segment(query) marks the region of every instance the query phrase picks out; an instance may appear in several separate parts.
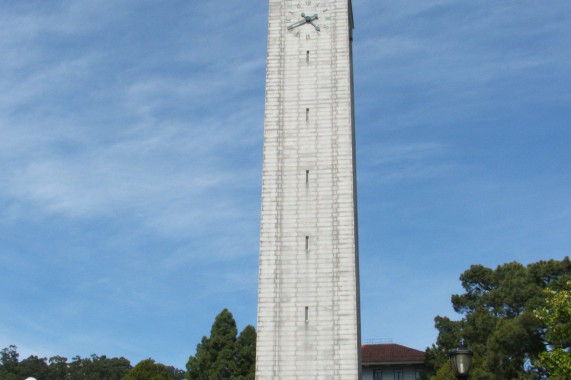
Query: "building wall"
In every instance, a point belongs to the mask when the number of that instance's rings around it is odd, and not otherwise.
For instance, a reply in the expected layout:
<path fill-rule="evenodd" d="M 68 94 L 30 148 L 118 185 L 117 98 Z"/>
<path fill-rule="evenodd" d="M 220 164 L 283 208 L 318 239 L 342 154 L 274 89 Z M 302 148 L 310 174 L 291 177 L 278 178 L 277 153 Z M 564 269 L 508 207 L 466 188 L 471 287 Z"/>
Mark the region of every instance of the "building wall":
<path fill-rule="evenodd" d="M 320 0 L 320 10 L 327 8 L 330 29 L 316 33 L 309 24 L 300 27 L 301 37 L 287 31 L 285 20 L 290 10 L 307 1 L 269 0 L 269 22 L 262 195 L 256 379 L 358 379 L 360 375 L 360 350 L 357 235 L 351 50 L 348 0 Z"/>
<path fill-rule="evenodd" d="M 419 379 L 416 374 L 417 369 L 420 369 L 420 367 L 410 366 L 382 366 L 377 368 L 365 367 L 363 369 L 363 380 L 418 380 Z M 395 377 L 395 370 L 402 370 L 402 379 Z M 374 378 L 374 372 L 380 370 L 381 370 L 382 378 Z"/>

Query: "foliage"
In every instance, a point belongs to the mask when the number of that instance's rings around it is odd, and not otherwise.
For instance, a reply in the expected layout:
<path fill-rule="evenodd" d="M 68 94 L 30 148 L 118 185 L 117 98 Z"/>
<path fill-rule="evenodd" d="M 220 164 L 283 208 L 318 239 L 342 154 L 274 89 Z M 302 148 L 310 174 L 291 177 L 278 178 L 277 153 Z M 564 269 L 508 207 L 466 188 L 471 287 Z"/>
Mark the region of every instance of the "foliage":
<path fill-rule="evenodd" d="M 128 373 L 131 368 L 130 362 L 124 358 L 108 358 L 104 356 L 93 355 L 89 358 L 74 357 L 69 364 L 66 357 L 56 356 L 50 357 L 48 362 L 45 358 L 40 358 L 33 355 L 21 361 L 18 361 L 19 356 L 16 346 L 12 345 L 1 351 L 0 362 L 0 379 L 5 380 L 19 380 L 29 377 L 33 377 L 39 380 L 119 380 Z"/>
<path fill-rule="evenodd" d="M 23 360 L 18 364 L 17 374 L 18 373 L 22 379 L 23 378 L 33 377 L 38 380 L 49 380 L 49 372 L 48 365 L 45 358 L 39 358 L 33 355 Z"/>
<path fill-rule="evenodd" d="M 54 380 L 66 380 L 68 370 L 67 359 L 66 357 L 56 355 L 49 358 L 49 379 Z"/>
<path fill-rule="evenodd" d="M 236 379 L 247 380 L 254 379 L 255 353 L 255 341 L 256 337 L 255 330 L 252 326 L 247 326 L 237 340 L 237 327 L 232 314 L 225 308 L 215 319 L 211 329 L 210 338 L 204 336 L 198 345 L 194 356 L 190 356 L 186 366 L 189 380 L 219 380 Z"/>
<path fill-rule="evenodd" d="M 71 380 L 104 380 L 119 380 L 129 372 L 131 368 L 130 362 L 125 357 L 108 359 L 105 355 L 99 356 L 94 354 L 89 358 L 81 358 L 79 355 L 74 357 L 68 367 L 68 378 Z"/>
<path fill-rule="evenodd" d="M 254 327 L 248 324 L 243 330 L 237 340 L 236 345 L 236 379 L 243 380 L 254 380 L 255 376 L 256 343 L 256 331 Z"/>
<path fill-rule="evenodd" d="M 538 308 L 534 314 L 539 319 L 545 323 L 545 337 L 550 349 L 540 353 L 536 364 L 541 367 L 553 378 L 557 376 L 567 379 L 571 379 L 571 280 L 566 283 L 566 289 L 555 290 L 551 289 L 545 289 L 544 293 L 546 297 L 545 306 Z"/>
<path fill-rule="evenodd" d="M 184 380 L 186 375 L 186 371 L 176 368 L 172 366 L 166 366 L 167 371 L 169 375 L 170 376 L 175 380 Z"/>
<path fill-rule="evenodd" d="M 531 365 L 545 349 L 545 331 L 542 321 L 534 315 L 533 311 L 545 305 L 544 289 L 548 286 L 554 289 L 561 289 L 571 277 L 571 263 L 567 257 L 561 261 L 554 260 L 542 261 L 525 266 L 515 262 L 509 263 L 499 266 L 494 270 L 480 265 L 473 265 L 459 277 L 466 293 L 452 296 L 453 309 L 464 316 L 460 321 L 453 321 L 446 317 L 436 316 L 435 326 L 439 332 L 436 344 L 427 349 L 427 366 L 434 379 L 450 378 L 446 368 L 448 361 L 448 352 L 458 345 L 459 341 L 463 338 L 474 353 L 474 362 L 470 378 L 477 379 L 508 379 L 533 378 L 541 375 L 541 371 Z"/>
<path fill-rule="evenodd" d="M 8 347 L 3 349 L 0 353 L 0 374 L 2 379 L 7 378 L 9 374 L 16 374 L 17 372 L 19 354 L 17 352 L 17 346 L 11 345 Z"/>
<path fill-rule="evenodd" d="M 173 380 L 173 377 L 170 376 L 167 369 L 163 364 L 157 363 L 152 359 L 149 358 L 138 363 L 127 375 L 122 378 L 122 380 Z"/>

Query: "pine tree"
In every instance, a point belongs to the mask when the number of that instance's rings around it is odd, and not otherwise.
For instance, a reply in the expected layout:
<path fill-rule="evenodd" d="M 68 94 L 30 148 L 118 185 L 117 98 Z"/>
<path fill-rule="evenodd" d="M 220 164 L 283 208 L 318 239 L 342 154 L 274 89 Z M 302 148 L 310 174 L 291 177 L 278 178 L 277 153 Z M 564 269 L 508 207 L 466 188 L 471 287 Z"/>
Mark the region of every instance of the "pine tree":
<path fill-rule="evenodd" d="M 254 327 L 248 324 L 243 330 L 237 340 L 236 345 L 236 364 L 237 368 L 236 379 L 241 380 L 254 380 L 255 376 L 256 343 L 256 331 Z"/>
<path fill-rule="evenodd" d="M 255 354 L 255 341 L 256 335 L 255 330 L 251 325 L 245 328 L 237 340 L 237 329 L 235 321 L 230 311 L 224 309 L 215 319 L 211 329 L 210 337 L 204 336 L 198 345 L 194 356 L 190 356 L 186 366 L 189 380 L 228 380 L 232 379 L 249 380 L 254 378 Z"/>

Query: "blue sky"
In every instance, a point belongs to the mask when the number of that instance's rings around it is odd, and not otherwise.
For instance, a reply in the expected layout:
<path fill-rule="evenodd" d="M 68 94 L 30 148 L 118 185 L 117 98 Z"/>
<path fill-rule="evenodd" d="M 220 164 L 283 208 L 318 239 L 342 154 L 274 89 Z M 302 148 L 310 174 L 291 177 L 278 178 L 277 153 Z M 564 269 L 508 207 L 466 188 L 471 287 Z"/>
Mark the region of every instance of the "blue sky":
<path fill-rule="evenodd" d="M 133 364 L 147 357 L 182 368 L 223 307 L 231 310 L 240 328 L 256 322 L 257 272 L 263 128 L 267 11 L 267 1 L 97 0 L 0 0 L 0 287 L 0 347 L 17 344 L 21 356 L 82 355 L 126 356 Z M 457 318 L 450 305 L 450 295 L 461 291 L 458 275 L 475 263 L 492 267 L 515 260 L 526 264 L 544 259 L 561 259 L 570 253 L 571 231 L 571 1 L 353 0 L 355 17 L 354 52 L 363 343 L 386 339 L 422 350 L 436 340 L 433 319 L 437 314 Z"/>

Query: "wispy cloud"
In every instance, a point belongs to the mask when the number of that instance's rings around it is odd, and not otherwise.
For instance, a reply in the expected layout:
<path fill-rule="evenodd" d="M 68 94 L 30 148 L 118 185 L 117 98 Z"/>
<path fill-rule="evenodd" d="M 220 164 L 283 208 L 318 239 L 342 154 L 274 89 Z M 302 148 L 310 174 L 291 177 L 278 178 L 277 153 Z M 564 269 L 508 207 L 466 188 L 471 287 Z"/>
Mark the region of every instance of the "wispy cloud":
<path fill-rule="evenodd" d="M 381 183 L 397 183 L 404 180 L 426 179 L 450 175 L 458 165 L 453 160 L 452 149 L 444 144 L 433 142 L 422 142 L 418 143 L 408 142 L 395 142 L 391 143 L 362 144 L 359 151 L 360 165 L 359 180 L 366 186 L 375 186 Z"/>
<path fill-rule="evenodd" d="M 555 95 L 562 93 L 561 83 L 553 79 L 566 71 L 562 60 L 553 58 L 560 55 L 561 43 L 560 34 L 562 29 L 571 30 L 563 18 L 552 10 L 528 5 L 516 14 L 510 4 L 506 3 L 490 6 L 444 1 L 416 2 L 412 5 L 401 1 L 381 4 L 366 3 L 379 18 L 376 23 L 363 25 L 355 31 L 360 42 L 356 46 L 356 75 L 357 103 L 363 114 L 374 116 L 360 121 L 366 125 L 372 123 L 384 130 L 399 130 L 403 128 L 423 129 L 424 125 L 438 123 L 442 125 L 467 122 L 467 118 L 475 120 L 483 116 L 499 118 L 503 115 L 497 108 L 499 104 L 512 109 L 528 106 L 569 103 L 569 95 Z M 378 97 L 363 97 L 374 88 L 381 91 Z M 523 23 L 530 26 L 524 31 L 520 30 Z"/>
<path fill-rule="evenodd" d="M 79 57 L 70 59 L 65 50 L 46 52 L 39 42 L 43 35 L 52 34 L 55 41 L 100 34 L 107 24 L 116 29 L 118 19 L 127 17 L 131 7 L 122 6 L 110 12 L 111 2 L 94 7 L 88 2 L 67 2 L 51 12 L 30 13 L 21 9 L 11 9 L 12 23 L 22 24 L 16 35 L 6 39 L 12 41 L 28 39 L 37 55 L 50 58 L 37 61 L 35 56 L 20 56 L 17 43 L 10 46 L 20 58 L 18 65 L 8 67 L 17 77 L 5 76 L 0 85 L 7 97 L 0 107 L 1 158 L 13 164 L 0 169 L 0 177 L 6 185 L 0 192 L 13 201 L 30 202 L 36 210 L 75 217 L 98 217 L 126 211 L 143 220 L 147 226 L 165 234 L 204 230 L 208 224 L 240 218 L 243 202 L 220 198 L 220 188 L 238 192 L 256 184 L 258 179 L 257 167 L 251 156 L 252 147 L 260 147 L 262 133 L 252 134 L 252 128 L 261 133 L 262 99 L 258 92 L 259 105 L 254 107 L 232 100 L 237 96 L 248 99 L 256 83 L 261 90 L 264 59 L 251 57 L 214 38 L 210 44 L 193 41 L 191 56 L 197 63 L 215 61 L 215 69 L 204 63 L 188 73 L 181 82 L 181 65 L 188 61 L 179 54 L 173 58 L 165 57 L 175 71 L 159 71 L 145 63 L 132 61 L 129 65 L 107 72 L 100 67 L 113 64 L 113 58 L 96 44 L 87 45 Z M 242 152 L 254 166 L 236 166 L 219 152 Z M 234 52 L 238 55 L 222 61 L 210 49 Z M 114 15 L 102 25 L 94 21 L 110 13 Z M 223 13 L 225 18 L 235 18 L 236 14 Z M 137 6 L 152 6 L 151 1 Z M 194 14 L 203 23 L 207 21 Z"/>
<path fill-rule="evenodd" d="M 115 338 L 119 330 L 146 329 L 165 310 L 208 310 L 219 305 L 210 298 L 197 298 L 207 289 L 214 295 L 255 290 L 262 133 L 265 35 L 241 24 L 254 25 L 266 17 L 263 7 L 254 13 L 239 4 L 225 5 L 218 2 L 191 4 L 181 1 L 168 7 L 156 1 L 117 4 L 76 0 L 36 4 L 4 4 L 0 6 L 0 51 L 5 59 L 0 62 L 0 89 L 4 94 L 0 107 L 0 223 L 3 227 L 1 255 L 3 281 L 16 281 L 19 309 L 4 314 L 4 326 L 30 334 L 2 334 L 0 342 L 16 343 L 26 353 L 26 341 L 36 340 L 33 354 L 53 353 L 69 355 L 98 352 L 111 355 L 115 347 L 125 347 L 123 340 Z M 17 317 L 33 304 L 43 312 L 28 320 Z M 237 262 L 254 277 L 250 281 L 232 272 Z M 54 349 L 56 340 L 65 345 L 65 350 Z M 47 348 L 34 352 L 43 342 Z M 95 333 L 86 333 L 86 323 Z M 127 347 L 134 353 L 142 348 Z M 144 322 L 136 316 L 146 314 Z"/>

